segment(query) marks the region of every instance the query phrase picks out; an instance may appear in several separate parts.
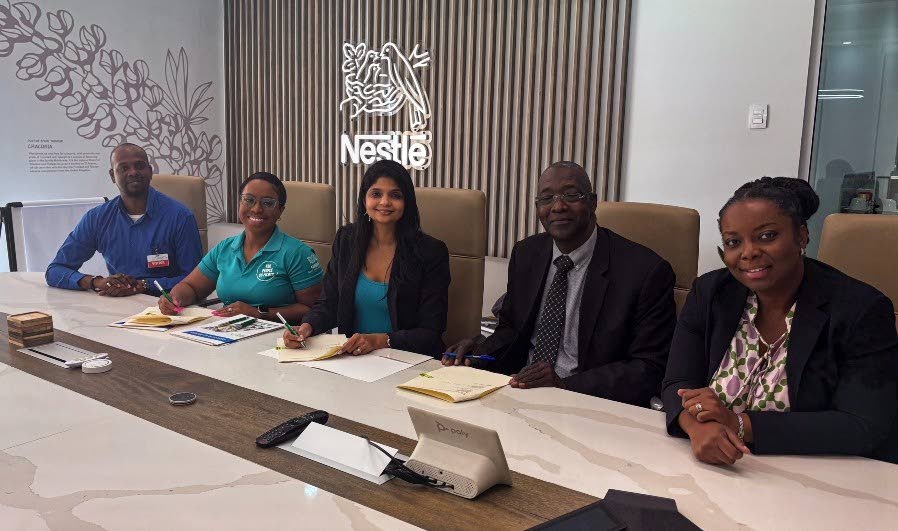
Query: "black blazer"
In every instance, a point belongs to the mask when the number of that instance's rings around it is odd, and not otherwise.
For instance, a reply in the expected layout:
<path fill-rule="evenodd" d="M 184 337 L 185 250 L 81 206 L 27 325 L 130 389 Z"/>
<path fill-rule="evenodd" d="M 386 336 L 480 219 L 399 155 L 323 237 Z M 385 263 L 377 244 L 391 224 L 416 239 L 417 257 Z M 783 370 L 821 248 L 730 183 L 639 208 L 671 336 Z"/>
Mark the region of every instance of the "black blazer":
<path fill-rule="evenodd" d="M 747 412 L 753 428 L 753 452 L 761 454 L 837 454 L 870 455 L 883 443 L 898 412 L 898 340 L 891 301 L 876 289 L 815 260 L 805 258 L 805 273 L 799 291 L 789 342 L 786 366 L 791 412 Z M 676 419 L 682 410 L 678 389 L 707 387 L 735 333 L 745 306 L 748 290 L 724 268 L 706 274 L 696 280 L 681 312 L 672 345 L 663 387 L 663 396 L 669 434 L 685 436 Z"/>
<path fill-rule="evenodd" d="M 654 252 L 603 227 L 598 227 L 594 253 L 588 267 L 580 310 L 578 341 L 578 370 L 563 381 L 570 390 L 646 407 L 651 397 L 659 392 L 676 318 L 673 291 L 675 277 L 671 266 Z M 507 290 L 499 316 L 496 332 L 478 345 L 477 352 L 497 356 L 497 362 L 485 368 L 508 374 L 516 373 L 527 363 L 532 333 L 535 325 L 553 250 L 553 240 L 549 234 L 544 233 L 526 238 L 515 245 L 509 262 Z"/>
<path fill-rule="evenodd" d="M 415 263 L 406 269 L 408 277 L 401 280 L 391 278 L 387 292 L 388 304 L 393 332 L 389 333 L 391 347 L 438 357 L 445 351 L 442 336 L 447 324 L 448 292 L 450 277 L 448 249 L 443 242 L 420 232 L 415 241 Z M 315 334 L 326 332 L 335 327 L 342 333 L 348 336 L 354 333 L 355 317 L 354 299 L 359 270 L 353 266 L 353 239 L 357 224 L 350 224 L 339 229 L 333 245 L 333 254 L 324 276 L 322 293 L 312 308 L 303 318 L 303 323 L 310 323 Z"/>

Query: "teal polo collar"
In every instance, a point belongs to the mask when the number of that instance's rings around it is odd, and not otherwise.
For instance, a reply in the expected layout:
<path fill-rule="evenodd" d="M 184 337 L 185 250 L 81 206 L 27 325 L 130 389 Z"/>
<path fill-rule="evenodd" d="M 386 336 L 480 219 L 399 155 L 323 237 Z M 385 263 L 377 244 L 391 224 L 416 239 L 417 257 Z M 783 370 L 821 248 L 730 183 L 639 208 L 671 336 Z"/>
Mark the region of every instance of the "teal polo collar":
<path fill-rule="evenodd" d="M 276 224 L 274 231 L 265 245 L 258 254 L 257 256 L 265 253 L 278 251 L 281 249 L 285 236 Z M 245 239 L 245 229 L 238 237 L 234 238 L 231 244 L 231 248 L 242 256 L 242 250 Z"/>

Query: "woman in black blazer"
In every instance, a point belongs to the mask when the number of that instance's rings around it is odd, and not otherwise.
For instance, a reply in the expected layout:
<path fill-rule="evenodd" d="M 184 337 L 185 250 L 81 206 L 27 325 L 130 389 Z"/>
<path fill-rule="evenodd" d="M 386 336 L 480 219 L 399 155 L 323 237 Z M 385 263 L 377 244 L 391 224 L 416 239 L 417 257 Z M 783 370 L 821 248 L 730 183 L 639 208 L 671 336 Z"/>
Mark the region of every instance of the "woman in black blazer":
<path fill-rule="evenodd" d="M 898 341 L 891 302 L 879 291 L 803 254 L 808 241 L 807 219 L 817 210 L 819 200 L 807 182 L 798 179 L 766 177 L 742 186 L 720 211 L 719 225 L 723 244 L 722 256 L 727 268 L 708 273 L 697 279 L 681 313 L 671 347 L 662 393 L 670 435 L 688 436 L 697 459 L 714 464 L 732 464 L 749 451 L 759 454 L 842 454 L 874 456 L 897 442 L 887 440 L 898 413 Z"/>
<path fill-rule="evenodd" d="M 407 170 L 395 161 L 383 160 L 370 166 L 363 177 L 358 196 L 357 221 L 338 230 L 333 246 L 333 253 L 323 280 L 323 291 L 296 331 L 296 335 L 284 332 L 285 345 L 298 349 L 305 338 L 337 328 L 339 332 L 351 336 L 341 349 L 355 356 L 388 347 L 435 356 L 441 355 L 444 348 L 442 334 L 446 328 L 450 278 L 448 249 L 444 243 L 423 233 L 412 180 Z"/>

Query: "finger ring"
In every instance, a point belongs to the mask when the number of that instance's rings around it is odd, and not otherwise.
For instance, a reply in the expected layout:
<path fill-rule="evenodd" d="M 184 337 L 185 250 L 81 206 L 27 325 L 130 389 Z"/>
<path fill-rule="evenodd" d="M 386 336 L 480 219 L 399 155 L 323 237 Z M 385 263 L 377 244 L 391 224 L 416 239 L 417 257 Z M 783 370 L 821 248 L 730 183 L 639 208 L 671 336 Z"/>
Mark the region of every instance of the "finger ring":
<path fill-rule="evenodd" d="M 703 407 L 701 403 L 697 403 L 695 406 L 697 412 L 699 412 L 699 413 L 703 411 Z"/>
<path fill-rule="evenodd" d="M 356 351 L 355 352 L 359 353 L 362 351 L 360 350 L 362 349 L 358 348 L 354 350 Z"/>
<path fill-rule="evenodd" d="M 108 282 L 107 281 L 105 285 L 108 287 L 112 285 Z"/>

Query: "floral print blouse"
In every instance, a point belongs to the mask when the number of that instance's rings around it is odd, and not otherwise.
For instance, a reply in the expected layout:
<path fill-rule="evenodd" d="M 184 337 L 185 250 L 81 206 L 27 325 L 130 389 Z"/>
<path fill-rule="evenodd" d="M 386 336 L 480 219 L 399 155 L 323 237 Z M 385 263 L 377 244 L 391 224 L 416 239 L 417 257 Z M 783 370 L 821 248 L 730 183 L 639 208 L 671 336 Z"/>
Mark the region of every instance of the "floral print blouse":
<path fill-rule="evenodd" d="M 769 411 L 788 412 L 790 408 L 786 367 L 789 338 L 795 310 L 795 303 L 789 310 L 786 317 L 786 332 L 769 346 L 762 338 L 754 323 L 758 310 L 757 295 L 751 292 L 747 298 L 745 308 L 738 327 L 728 349 L 718 369 L 710 381 L 710 386 L 725 405 L 737 414 L 746 411 Z M 768 346 L 764 354 L 760 354 L 761 345 Z"/>

